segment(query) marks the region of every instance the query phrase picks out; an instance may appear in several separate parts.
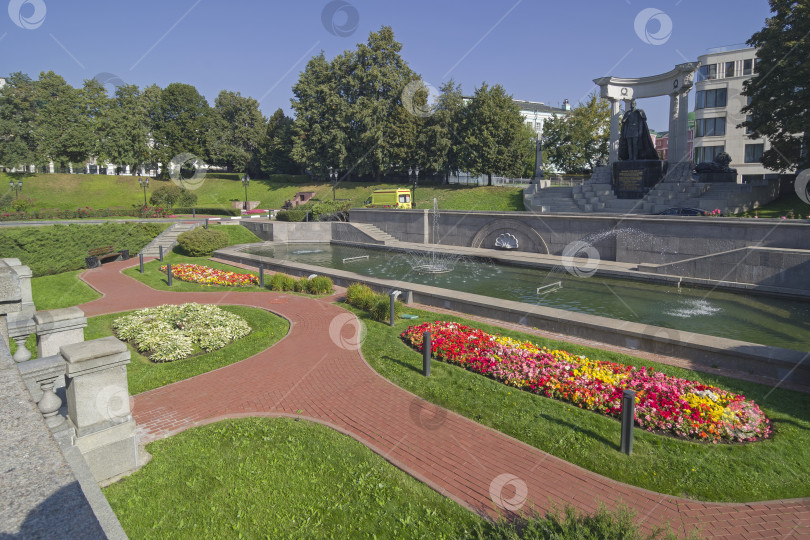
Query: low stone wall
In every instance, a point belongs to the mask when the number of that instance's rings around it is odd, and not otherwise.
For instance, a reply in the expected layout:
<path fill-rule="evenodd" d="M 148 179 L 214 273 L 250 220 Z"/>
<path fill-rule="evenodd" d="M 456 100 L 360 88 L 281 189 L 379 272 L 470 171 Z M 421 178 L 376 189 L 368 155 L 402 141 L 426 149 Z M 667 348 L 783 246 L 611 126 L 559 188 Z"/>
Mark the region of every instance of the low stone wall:
<path fill-rule="evenodd" d="M 721 338 L 534 305 L 399 281 L 373 278 L 345 271 L 279 260 L 241 252 L 238 247 L 229 247 L 215 252 L 217 257 L 238 263 L 258 267 L 261 263 L 265 269 L 300 276 L 314 274 L 329 276 L 337 285 L 346 287 L 356 282 L 365 283 L 379 292 L 404 291 L 405 297 L 425 305 L 450 309 L 468 314 L 493 318 L 561 334 L 652 353 L 682 358 L 692 361 L 696 369 L 715 366 L 748 372 L 799 385 L 810 385 L 810 364 L 803 363 L 804 353 L 796 351 Z"/>
<path fill-rule="evenodd" d="M 810 250 L 810 220 L 787 220 L 615 215 L 557 215 L 526 212 L 481 212 L 441 211 L 439 219 L 439 242 L 446 245 L 493 248 L 495 240 L 503 231 L 512 234 L 518 239 L 518 250 L 562 255 L 567 245 L 579 240 L 585 240 L 592 244 L 602 260 L 635 263 L 663 264 L 753 246 L 787 249 Z M 401 241 L 423 243 L 434 240 L 429 235 L 431 215 L 425 210 L 403 210 L 353 209 L 349 221 L 373 225 Z"/>
<path fill-rule="evenodd" d="M 646 272 L 742 283 L 749 283 L 764 286 L 810 291 L 810 251 L 785 249 L 749 247 L 708 256 L 693 258 L 678 262 L 659 265 L 641 264 L 637 267 L 640 272 Z"/>
<path fill-rule="evenodd" d="M 329 242 L 332 238 L 332 228 L 335 223 L 329 222 L 291 222 L 258 220 L 242 221 L 242 225 L 249 229 L 261 239 L 266 241 L 289 242 Z"/>

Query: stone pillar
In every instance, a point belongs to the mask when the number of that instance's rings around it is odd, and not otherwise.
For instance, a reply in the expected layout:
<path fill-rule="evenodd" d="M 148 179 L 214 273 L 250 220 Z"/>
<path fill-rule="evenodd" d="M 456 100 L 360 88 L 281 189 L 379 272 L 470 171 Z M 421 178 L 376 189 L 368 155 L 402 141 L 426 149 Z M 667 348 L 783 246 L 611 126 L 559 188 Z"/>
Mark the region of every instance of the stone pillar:
<path fill-rule="evenodd" d="M 16 259 L 0 259 L 0 337 L 4 342 L 8 342 L 9 336 L 7 316 L 12 313 L 16 313 L 21 311 L 22 290 L 18 273 L 9 265 L 7 261 Z"/>
<path fill-rule="evenodd" d="M 38 356 L 41 358 L 59 353 L 61 346 L 83 342 L 84 338 L 83 328 L 87 326 L 87 320 L 82 311 L 77 307 L 64 308 L 37 312 L 34 317 L 36 325 Z"/>
<path fill-rule="evenodd" d="M 681 163 L 688 160 L 688 97 L 689 89 L 687 88 L 679 93 L 678 98 L 679 103 L 678 130 L 679 141 L 678 152 L 675 163 Z"/>
<path fill-rule="evenodd" d="M 130 354 L 125 344 L 114 337 L 107 337 L 61 347 L 60 353 L 66 362 L 66 379 L 68 410 L 68 417 L 75 431 L 73 442 L 83 455 L 96 481 L 100 482 L 136 468 L 138 464 L 135 424 L 130 411 L 126 364 L 130 362 Z"/>
<path fill-rule="evenodd" d="M 669 129 L 668 152 L 668 161 L 671 166 L 677 164 L 679 160 L 677 156 L 680 156 L 681 145 L 685 143 L 681 141 L 681 135 L 679 131 L 680 122 L 679 121 L 680 110 L 679 93 L 670 94 L 670 114 Z"/>
<path fill-rule="evenodd" d="M 609 154 L 609 162 L 612 163 L 618 161 L 621 113 L 620 108 L 620 100 L 609 98 L 611 110 L 610 125 Z"/>

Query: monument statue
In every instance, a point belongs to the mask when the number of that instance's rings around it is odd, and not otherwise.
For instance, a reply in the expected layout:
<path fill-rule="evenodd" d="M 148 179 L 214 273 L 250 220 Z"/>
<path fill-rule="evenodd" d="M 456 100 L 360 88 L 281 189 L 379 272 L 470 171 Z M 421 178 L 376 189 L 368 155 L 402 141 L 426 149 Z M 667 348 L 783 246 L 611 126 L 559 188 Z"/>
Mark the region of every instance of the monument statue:
<path fill-rule="evenodd" d="M 635 99 L 631 99 L 629 108 L 625 113 L 621 121 L 621 131 L 619 145 L 619 160 L 627 161 L 646 160 L 658 160 L 659 158 L 649 132 L 646 120 L 646 115 L 642 109 L 637 109 Z"/>
<path fill-rule="evenodd" d="M 729 165 L 731 161 L 731 157 L 727 152 L 722 152 L 716 156 L 712 162 L 702 162 L 697 164 L 694 169 L 695 173 L 737 173 L 736 169 L 730 168 Z"/>

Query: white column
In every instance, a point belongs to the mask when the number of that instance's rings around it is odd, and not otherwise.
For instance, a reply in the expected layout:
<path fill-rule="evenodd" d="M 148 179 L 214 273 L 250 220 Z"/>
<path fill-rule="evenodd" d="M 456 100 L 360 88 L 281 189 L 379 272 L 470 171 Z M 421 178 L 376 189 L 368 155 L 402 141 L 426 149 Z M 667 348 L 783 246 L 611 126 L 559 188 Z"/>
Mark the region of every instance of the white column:
<path fill-rule="evenodd" d="M 609 97 L 611 109 L 610 126 L 609 155 L 609 162 L 612 163 L 618 161 L 619 140 L 620 132 L 620 101 Z"/>
<path fill-rule="evenodd" d="M 678 128 L 679 140 L 678 151 L 678 155 L 676 156 L 677 162 L 682 162 L 688 159 L 688 145 L 687 141 L 688 137 L 688 95 L 689 89 L 680 92 L 678 97 L 679 105 Z"/>
<path fill-rule="evenodd" d="M 678 163 L 681 150 L 680 149 L 681 145 L 684 144 L 681 140 L 681 135 L 679 131 L 680 123 L 679 121 L 680 105 L 677 92 L 676 94 L 670 94 L 670 114 L 669 129 L 668 152 L 668 162 L 672 165 Z"/>

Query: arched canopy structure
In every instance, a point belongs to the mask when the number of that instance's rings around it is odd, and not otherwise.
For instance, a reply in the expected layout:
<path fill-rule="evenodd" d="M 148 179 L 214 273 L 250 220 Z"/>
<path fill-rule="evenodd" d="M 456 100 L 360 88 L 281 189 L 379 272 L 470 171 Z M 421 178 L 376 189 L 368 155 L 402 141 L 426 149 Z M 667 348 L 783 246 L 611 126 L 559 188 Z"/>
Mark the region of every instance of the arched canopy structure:
<path fill-rule="evenodd" d="M 637 78 L 604 77 L 593 80 L 600 88 L 600 96 L 610 101 L 611 111 L 609 159 L 611 163 L 618 161 L 619 127 L 621 118 L 620 102 L 635 99 L 670 95 L 670 111 L 668 156 L 670 164 L 676 164 L 688 159 L 687 145 L 688 125 L 688 94 L 693 85 L 693 77 L 700 64 L 698 61 L 676 65 L 673 70 L 659 75 Z"/>

